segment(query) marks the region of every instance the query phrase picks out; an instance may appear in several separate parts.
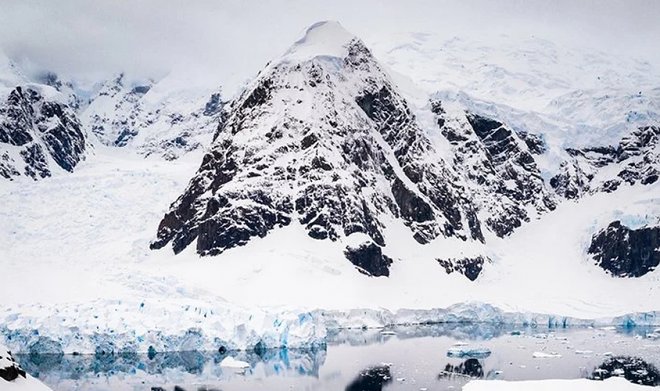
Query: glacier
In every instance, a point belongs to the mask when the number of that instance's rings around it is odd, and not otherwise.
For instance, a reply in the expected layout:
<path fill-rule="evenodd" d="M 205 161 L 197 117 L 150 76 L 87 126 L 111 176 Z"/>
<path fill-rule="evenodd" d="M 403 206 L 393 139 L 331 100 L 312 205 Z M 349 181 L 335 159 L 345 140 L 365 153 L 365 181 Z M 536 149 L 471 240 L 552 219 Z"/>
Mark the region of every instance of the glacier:
<path fill-rule="evenodd" d="M 44 306 L 21 306 L 6 309 L 0 317 L 0 334 L 8 347 L 15 353 L 46 354 L 104 354 L 147 353 L 179 351 L 212 351 L 251 350 L 283 348 L 292 349 L 325 349 L 329 341 L 344 330 L 386 329 L 398 326 L 445 324 L 545 328 L 598 327 L 613 326 L 626 328 L 660 326 L 660 311 L 656 311 L 593 319 L 584 319 L 548 314 L 507 312 L 490 305 L 476 302 L 457 304 L 444 309 L 417 310 L 403 309 L 396 311 L 370 309 L 296 311 L 283 311 L 245 309 L 227 303 L 223 305 L 197 302 L 174 303 L 162 300 L 126 301 L 101 301 L 57 309 Z M 455 355 L 487 354 L 481 351 L 459 347 Z"/>

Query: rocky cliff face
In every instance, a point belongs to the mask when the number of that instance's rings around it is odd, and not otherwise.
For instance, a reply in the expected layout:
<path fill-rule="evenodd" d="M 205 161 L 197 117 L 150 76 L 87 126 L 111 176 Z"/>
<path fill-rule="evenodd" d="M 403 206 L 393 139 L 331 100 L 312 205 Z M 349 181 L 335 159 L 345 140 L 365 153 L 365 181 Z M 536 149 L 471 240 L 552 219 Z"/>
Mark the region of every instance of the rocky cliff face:
<path fill-rule="evenodd" d="M 543 145 L 537 137 L 527 134 L 522 138 L 499 121 L 472 113 L 461 113 L 449 114 L 444 110 L 441 101 L 434 101 L 431 106 L 442 134 L 452 146 L 453 164 L 472 195 L 472 199 L 479 212 L 479 217 L 494 234 L 502 238 L 535 216 L 555 208 L 556 202 L 553 195 L 547 190 L 533 156 L 543 150 Z"/>
<path fill-rule="evenodd" d="M 618 146 L 610 146 L 579 149 L 567 149 L 570 159 L 562 163 L 559 173 L 551 179 L 550 183 L 557 193 L 569 199 L 574 199 L 586 194 L 600 191 L 609 192 L 614 191 L 623 184 L 632 185 L 636 184 L 649 185 L 657 182 L 660 172 L 660 151 L 658 147 L 660 138 L 660 128 L 656 126 L 646 126 L 635 130 L 621 140 Z"/>
<path fill-rule="evenodd" d="M 78 163 L 84 159 L 89 146 L 86 133 L 83 129 L 73 109 L 68 106 L 61 94 L 47 86 L 32 84 L 13 88 L 0 104 L 0 176 L 9 179 L 22 175 L 38 179 L 48 177 L 56 167 L 71 172 Z"/>
<path fill-rule="evenodd" d="M 644 227 L 636 229 L 630 229 L 618 221 L 614 221 L 607 228 L 603 229 L 593 236 L 588 252 L 596 260 L 596 264 L 614 276 L 621 277 L 640 277 L 654 270 L 660 263 L 660 227 Z"/>
<path fill-rule="evenodd" d="M 386 228 L 393 220 L 402 223 L 417 243 L 426 244 L 438 238 L 454 238 L 465 241 L 484 242 L 486 231 L 504 237 L 531 217 L 555 208 L 553 196 L 546 190 L 529 146 L 537 153 L 542 146 L 536 139 L 523 140 L 501 123 L 475 114 L 447 114 L 439 101 L 430 105 L 439 128 L 427 130 L 421 126 L 412 108 L 363 43 L 335 23 L 322 23 L 312 27 L 281 59 L 270 64 L 244 93 L 227 108 L 224 121 L 214 138 L 212 146 L 184 194 L 175 201 L 161 222 L 152 248 L 160 248 L 171 242 L 176 254 L 196 241 L 196 251 L 202 255 L 215 255 L 233 247 L 244 245 L 254 237 L 264 237 L 274 229 L 295 223 L 303 226 L 311 239 L 347 242 L 345 256 L 362 271 L 372 275 L 387 275 L 392 260 L 387 256 Z M 453 162 L 444 159 L 447 140 L 452 145 Z"/>

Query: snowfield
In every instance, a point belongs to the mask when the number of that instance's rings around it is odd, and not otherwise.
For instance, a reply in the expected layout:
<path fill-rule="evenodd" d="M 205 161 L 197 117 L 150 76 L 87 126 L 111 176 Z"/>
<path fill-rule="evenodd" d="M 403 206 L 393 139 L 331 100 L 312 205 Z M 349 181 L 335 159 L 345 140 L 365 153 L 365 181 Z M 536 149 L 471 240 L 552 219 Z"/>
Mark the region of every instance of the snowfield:
<path fill-rule="evenodd" d="M 0 183 L 3 207 L 0 211 L 0 247 L 5 271 L 0 276 L 3 289 L 0 331 L 13 351 L 94 352 L 99 348 L 111 351 L 184 350 L 215 350 L 221 347 L 247 349 L 261 342 L 267 346 L 322 346 L 328 329 L 347 327 L 382 327 L 389 324 L 465 321 L 567 325 L 658 325 L 659 273 L 655 271 L 637 279 L 614 279 L 586 260 L 585 247 L 596 226 L 622 216 L 639 222 L 658 214 L 658 185 L 590 196 L 576 202 L 565 202 L 555 211 L 519 229 L 512 236 L 488 246 L 493 263 L 486 266 L 483 276 L 473 283 L 461 275 L 449 275 L 435 263 L 419 261 L 429 254 L 408 253 L 405 240 L 398 244 L 390 278 L 372 278 L 357 272 L 346 259 L 325 259 L 323 250 L 303 246 L 305 231 L 294 225 L 215 257 L 200 258 L 191 250 L 175 256 L 167 249 L 151 252 L 148 248 L 158 220 L 194 170 L 200 155 L 190 154 L 176 162 L 146 159 L 127 152 L 117 160 L 120 150 L 98 147 L 95 154 L 71 175 L 59 175 L 37 182 Z M 456 243 L 450 241 L 429 243 L 428 252 L 443 251 Z M 320 241 L 315 246 L 333 246 L 332 242 Z"/>

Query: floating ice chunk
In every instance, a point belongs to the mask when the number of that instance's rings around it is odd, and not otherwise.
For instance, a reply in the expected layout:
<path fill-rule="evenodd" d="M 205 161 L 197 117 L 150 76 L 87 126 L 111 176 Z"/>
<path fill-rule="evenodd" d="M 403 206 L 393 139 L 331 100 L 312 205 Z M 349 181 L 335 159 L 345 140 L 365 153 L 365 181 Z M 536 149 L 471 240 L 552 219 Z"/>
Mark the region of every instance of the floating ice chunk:
<path fill-rule="evenodd" d="M 241 361 L 234 358 L 230 356 L 227 357 L 221 361 L 220 366 L 226 368 L 241 369 L 245 369 L 251 366 L 250 365 L 250 364 L 244 361 Z"/>
<path fill-rule="evenodd" d="M 549 352 L 551 353 L 545 352 L 534 352 L 532 356 L 534 357 L 532 358 L 561 358 L 562 356 L 563 355 L 553 352 Z"/>
<path fill-rule="evenodd" d="M 575 350 L 575 354 L 582 355 L 589 355 L 593 354 L 593 351 L 589 350 Z"/>
<path fill-rule="evenodd" d="M 465 358 L 463 357 L 472 358 L 484 358 L 489 357 L 491 353 L 490 349 L 483 347 L 474 347 L 472 348 L 463 346 L 461 347 L 454 347 L 450 348 L 447 352 L 447 356 L 450 357 Z"/>

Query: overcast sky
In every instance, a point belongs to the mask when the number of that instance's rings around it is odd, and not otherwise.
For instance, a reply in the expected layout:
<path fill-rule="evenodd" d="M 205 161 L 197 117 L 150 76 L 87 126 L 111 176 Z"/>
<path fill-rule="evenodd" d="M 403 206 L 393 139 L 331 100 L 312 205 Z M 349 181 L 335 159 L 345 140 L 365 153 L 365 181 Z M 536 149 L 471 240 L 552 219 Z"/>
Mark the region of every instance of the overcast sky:
<path fill-rule="evenodd" d="M 33 69 L 47 69 L 76 78 L 92 78 L 124 70 L 140 77 L 157 77 L 172 69 L 187 70 L 210 80 L 243 79 L 252 76 L 270 59 L 277 56 L 304 33 L 307 26 L 319 20 L 337 20 L 367 42 L 381 40 L 389 34 L 420 31 L 442 34 L 449 38 L 456 36 L 487 39 L 491 35 L 536 36 L 561 44 L 592 47 L 617 55 L 634 56 L 656 63 L 660 61 L 660 0 L 573 0 L 551 1 L 508 0 L 430 1 L 322 0 L 252 1 L 239 0 L 217 1 L 188 1 L 136 0 L 130 1 L 2 0 L 0 4 L 0 46 L 6 54 L 24 64 L 31 64 Z"/>

